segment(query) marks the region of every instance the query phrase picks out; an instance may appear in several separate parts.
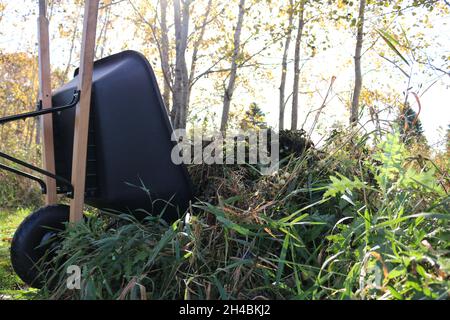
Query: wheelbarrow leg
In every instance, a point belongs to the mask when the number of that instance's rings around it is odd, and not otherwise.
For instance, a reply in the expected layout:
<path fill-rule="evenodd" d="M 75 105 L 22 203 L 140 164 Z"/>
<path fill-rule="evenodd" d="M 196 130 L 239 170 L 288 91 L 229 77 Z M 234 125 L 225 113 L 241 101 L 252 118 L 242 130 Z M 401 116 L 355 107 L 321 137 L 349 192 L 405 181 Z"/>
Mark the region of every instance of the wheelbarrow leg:
<path fill-rule="evenodd" d="M 47 18 L 47 0 L 39 0 L 38 34 L 39 52 L 39 80 L 40 84 L 39 89 L 39 97 L 42 102 L 42 109 L 52 108 L 51 91 L 50 55 L 49 44 L 49 22 Z M 41 125 L 41 133 L 43 141 L 43 165 L 45 170 L 54 174 L 55 170 L 54 145 L 53 136 L 53 130 L 52 113 L 40 117 Z M 57 199 L 56 180 L 46 176 L 45 181 L 47 188 L 45 198 L 46 205 L 53 205 L 57 203 Z"/>
<path fill-rule="evenodd" d="M 82 220 L 83 214 L 86 173 L 86 167 L 89 120 L 91 97 L 93 67 L 95 55 L 95 47 L 97 18 L 98 14 L 99 0 L 86 0 L 85 5 L 82 42 L 81 51 L 81 59 L 79 77 L 80 81 L 78 87 L 81 92 L 80 100 L 76 108 L 72 168 L 73 197 L 70 203 L 70 222 L 76 222 Z"/>

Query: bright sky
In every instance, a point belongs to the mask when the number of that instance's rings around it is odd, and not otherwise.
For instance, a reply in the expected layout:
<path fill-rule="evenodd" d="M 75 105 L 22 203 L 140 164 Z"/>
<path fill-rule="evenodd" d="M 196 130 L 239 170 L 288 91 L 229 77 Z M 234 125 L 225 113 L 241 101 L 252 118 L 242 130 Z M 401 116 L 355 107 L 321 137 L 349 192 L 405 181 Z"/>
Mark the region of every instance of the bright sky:
<path fill-rule="evenodd" d="M 337 77 L 332 95 L 323 115 L 316 138 L 336 121 L 348 122 L 348 114 L 346 107 L 349 97 L 340 93 L 351 91 L 354 75 L 352 58 L 354 53 L 354 35 L 327 28 L 318 32 L 318 38 L 328 35 L 332 45 L 331 49 L 321 52 L 310 61 L 305 60 L 302 71 L 301 90 L 318 90 L 312 97 L 304 94 L 300 95 L 300 125 L 311 109 L 318 109 L 329 86 L 329 80 L 333 76 Z M 411 85 L 413 91 L 421 92 L 433 83 L 430 89 L 421 96 L 422 112 L 420 116 L 429 144 L 441 149 L 446 129 L 450 122 L 450 77 L 438 72 L 428 71 L 425 75 L 423 67 L 414 66 L 414 76 Z M 12 0 L 2 0 L 7 6 L 0 28 L 0 49 L 11 52 L 22 51 L 37 53 L 36 25 L 37 1 L 31 0 L 20 1 Z M 237 87 L 234 99 L 241 104 L 249 104 L 256 101 L 267 115 L 268 122 L 276 127 L 278 119 L 278 92 L 281 56 L 278 46 L 274 46 L 271 57 L 265 55 L 260 61 L 271 65 L 272 80 L 255 81 L 255 87 L 251 93 L 243 87 Z M 363 61 L 364 86 L 385 92 L 402 93 L 406 88 L 406 81 L 399 71 L 387 63 L 371 63 L 377 55 L 375 50 L 368 50 Z M 115 24 L 115 30 L 111 32 L 107 49 L 108 54 L 127 49 L 141 50 L 143 42 L 139 39 L 133 39 L 135 29 L 127 19 L 132 12 L 126 1 L 120 9 L 121 17 Z M 434 16 L 431 28 L 417 29 L 410 33 L 422 32 L 425 39 L 431 39 L 433 45 L 426 49 L 427 54 L 433 57 L 450 56 L 450 16 Z M 68 23 L 63 14 L 55 13 L 50 28 L 53 67 L 65 68 L 68 58 L 68 40 L 58 40 L 58 25 Z M 202 90 L 212 90 L 206 79 L 198 83 L 199 88 L 193 100 L 201 101 Z M 394 25 L 411 26 L 416 18 L 407 15 L 394 23 Z M 388 56 L 393 56 L 384 43 L 379 41 L 376 48 L 385 51 Z M 368 16 L 367 30 L 373 30 L 376 17 Z M 420 44 L 422 40 L 412 37 L 408 39 L 415 45 Z M 288 104 L 285 123 L 288 127 L 290 109 Z M 220 114 L 222 105 L 211 106 Z M 251 45 L 258 49 L 258 43 Z M 36 10 L 29 12 L 34 6 Z M 292 81 L 290 74 L 288 81 Z M 73 63 L 78 61 L 75 57 Z M 313 114 L 309 119 L 315 118 Z M 289 87 L 286 94 L 289 95 Z M 412 95 L 410 101 L 414 101 Z M 348 99 L 342 102 L 342 98 Z"/>

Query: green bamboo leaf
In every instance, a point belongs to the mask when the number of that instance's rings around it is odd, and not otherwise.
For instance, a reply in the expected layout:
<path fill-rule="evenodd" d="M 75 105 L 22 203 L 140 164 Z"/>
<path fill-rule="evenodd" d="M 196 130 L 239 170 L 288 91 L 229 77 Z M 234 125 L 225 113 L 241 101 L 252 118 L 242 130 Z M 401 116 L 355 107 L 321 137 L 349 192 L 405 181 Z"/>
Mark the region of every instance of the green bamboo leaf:
<path fill-rule="evenodd" d="M 396 48 L 400 46 L 400 45 L 397 40 L 388 33 L 382 30 L 377 30 L 377 32 L 380 36 L 393 51 L 409 66 L 410 65 L 406 58 L 402 55 L 398 49 Z"/>
<path fill-rule="evenodd" d="M 223 300 L 228 300 L 229 298 L 226 292 L 224 287 L 217 278 L 216 276 L 213 276 L 212 279 L 218 290 L 220 295 L 220 298 Z"/>
<path fill-rule="evenodd" d="M 226 228 L 235 230 L 237 232 L 245 236 L 255 235 L 255 233 L 254 233 L 248 229 L 242 226 L 237 224 L 225 217 L 223 210 L 210 204 L 206 204 L 206 206 L 196 206 L 216 216 L 216 219 L 223 224 Z"/>
<path fill-rule="evenodd" d="M 288 234 L 287 234 L 283 242 L 281 254 L 279 259 L 278 268 L 277 266 L 276 283 L 278 284 L 280 283 L 281 277 L 283 273 L 285 263 L 286 253 L 287 255 L 287 250 L 289 246 L 290 235 Z"/>
<path fill-rule="evenodd" d="M 151 265 L 154 262 L 158 255 L 164 248 L 174 237 L 176 234 L 176 224 L 173 224 L 172 227 L 167 230 L 162 237 L 155 247 L 154 247 L 148 260 L 147 265 Z"/>
<path fill-rule="evenodd" d="M 404 300 L 404 298 L 402 294 L 401 294 L 391 286 L 387 286 L 387 288 L 394 298 L 398 300 Z"/>

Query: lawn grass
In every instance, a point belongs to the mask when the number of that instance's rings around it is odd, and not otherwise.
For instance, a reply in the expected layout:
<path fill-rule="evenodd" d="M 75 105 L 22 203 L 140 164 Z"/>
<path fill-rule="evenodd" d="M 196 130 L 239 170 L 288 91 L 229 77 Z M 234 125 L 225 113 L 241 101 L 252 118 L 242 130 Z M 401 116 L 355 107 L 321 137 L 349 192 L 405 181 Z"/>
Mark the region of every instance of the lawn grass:
<path fill-rule="evenodd" d="M 16 300 L 25 299 L 33 299 L 36 295 L 37 291 L 26 286 L 13 271 L 10 260 L 10 246 L 13 235 L 18 226 L 29 213 L 30 209 L 24 209 L 10 210 L 0 209 L 0 300 L 5 300 L 12 299 Z"/>

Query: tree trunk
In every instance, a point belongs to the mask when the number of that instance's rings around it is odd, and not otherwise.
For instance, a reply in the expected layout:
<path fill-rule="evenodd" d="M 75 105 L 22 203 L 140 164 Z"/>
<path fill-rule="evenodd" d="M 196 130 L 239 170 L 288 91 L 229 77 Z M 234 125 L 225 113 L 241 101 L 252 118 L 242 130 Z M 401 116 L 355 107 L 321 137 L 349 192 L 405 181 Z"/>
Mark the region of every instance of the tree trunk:
<path fill-rule="evenodd" d="M 285 99 L 285 92 L 287 72 L 287 66 L 288 54 L 292 37 L 294 10 L 293 0 L 290 0 L 289 5 L 289 19 L 288 28 L 284 48 L 282 63 L 282 73 L 280 86 L 279 91 L 280 89 L 279 106 L 279 131 L 284 130 L 284 115 L 286 102 Z"/>
<path fill-rule="evenodd" d="M 207 5 L 202 24 L 201 24 L 199 37 L 196 40 L 193 46 L 193 51 L 190 71 L 189 76 L 189 84 L 187 102 L 189 106 L 192 86 L 194 81 L 196 68 L 196 64 L 198 59 L 198 54 L 199 48 L 203 40 L 206 29 L 206 28 L 211 10 L 212 4 L 212 0 L 208 0 L 208 1 Z"/>
<path fill-rule="evenodd" d="M 109 29 L 111 23 L 110 18 L 111 20 L 111 10 L 112 6 L 110 5 L 105 8 L 104 17 L 104 22 L 102 26 L 96 42 L 95 53 L 95 55 L 96 59 L 100 59 L 104 57 L 104 54 L 106 45 L 108 29 Z"/>
<path fill-rule="evenodd" d="M 176 60 L 175 65 L 174 76 L 173 95 L 172 100 L 173 104 L 172 109 L 172 123 L 175 129 L 179 128 L 178 127 L 178 123 L 179 113 L 181 108 L 182 92 L 182 74 L 181 61 L 180 63 L 182 53 L 181 52 L 181 28 L 180 5 L 180 0 L 174 0 L 174 19 L 175 29 L 176 51 Z"/>
<path fill-rule="evenodd" d="M 355 53 L 354 62 L 355 60 L 355 84 L 354 88 L 353 99 L 351 109 L 350 123 L 355 125 L 358 120 L 359 110 L 359 100 L 361 92 L 362 86 L 361 58 L 361 54 L 363 42 L 364 22 L 365 18 L 364 17 L 365 14 L 366 0 L 360 0 L 359 13 L 358 21 L 357 26 L 357 37 Z"/>
<path fill-rule="evenodd" d="M 221 124 L 220 128 L 221 132 L 225 133 L 227 127 L 230 107 L 231 102 L 235 87 L 236 78 L 237 74 L 238 60 L 240 53 L 240 40 L 242 28 L 245 12 L 245 0 L 240 0 L 239 7 L 239 13 L 238 20 L 235 31 L 234 36 L 234 47 L 228 85 L 225 89 L 224 94 L 223 111 L 221 120 Z"/>
<path fill-rule="evenodd" d="M 172 122 L 175 129 L 186 127 L 187 112 L 188 110 L 187 102 L 188 86 L 188 78 L 186 60 L 187 40 L 188 36 L 189 14 L 189 7 L 192 0 L 185 0 L 183 3 L 183 9 L 181 13 L 180 0 L 174 0 L 174 13 L 175 27 L 176 49 L 176 57 L 175 74 L 173 94 Z"/>
<path fill-rule="evenodd" d="M 180 114 L 180 128 L 186 128 L 187 120 L 187 116 L 189 108 L 188 100 L 189 92 L 189 77 L 187 65 L 186 60 L 186 55 L 189 33 L 190 5 L 192 0 L 184 0 L 183 7 L 183 25 L 182 29 L 183 43 L 183 57 L 182 62 L 183 78 L 182 76 L 183 84 L 183 106 L 182 111 Z"/>
<path fill-rule="evenodd" d="M 71 39 L 71 46 L 69 52 L 69 57 L 65 70 L 63 74 L 64 75 L 61 80 L 60 86 L 61 86 L 67 81 L 69 74 L 70 66 L 71 68 L 72 62 L 73 52 L 75 48 L 75 44 L 78 31 L 78 22 L 80 15 L 81 10 L 77 10 L 77 15 L 74 21 L 73 29 L 73 33 Z"/>
<path fill-rule="evenodd" d="M 163 99 L 168 112 L 170 111 L 170 101 L 171 85 L 170 81 L 169 48 L 168 30 L 167 23 L 167 11 L 168 5 L 167 0 L 160 0 L 160 12 L 161 18 L 160 22 L 161 32 L 161 64 L 164 80 L 163 95 Z"/>
<path fill-rule="evenodd" d="M 292 114 L 291 115 L 291 130 L 297 130 L 298 116 L 298 110 L 299 90 L 300 68 L 300 54 L 301 44 L 304 26 L 304 14 L 305 4 L 306 0 L 301 0 L 300 4 L 299 13 L 299 22 L 298 26 L 296 42 L 295 47 L 295 59 L 294 63 L 295 65 L 294 69 L 295 69 L 293 89 Z"/>

